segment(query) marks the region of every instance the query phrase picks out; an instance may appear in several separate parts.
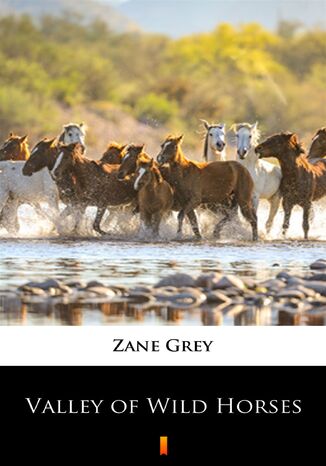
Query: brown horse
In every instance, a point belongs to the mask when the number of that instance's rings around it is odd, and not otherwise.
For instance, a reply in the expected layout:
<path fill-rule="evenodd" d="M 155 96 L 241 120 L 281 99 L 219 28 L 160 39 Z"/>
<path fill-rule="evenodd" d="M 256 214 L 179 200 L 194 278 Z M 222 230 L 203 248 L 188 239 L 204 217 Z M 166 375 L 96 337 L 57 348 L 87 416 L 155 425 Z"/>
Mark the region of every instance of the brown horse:
<path fill-rule="evenodd" d="M 101 163 L 104 163 L 116 165 L 120 165 L 123 157 L 123 152 L 126 146 L 127 145 L 122 145 L 115 142 L 111 142 L 107 147 L 106 151 L 103 154 L 100 160 Z"/>
<path fill-rule="evenodd" d="M 12 133 L 10 133 L 9 137 L 4 143 L 0 149 L 0 161 L 6 161 L 10 160 L 17 161 L 23 161 L 28 159 L 30 155 L 27 140 L 27 135 L 20 137 Z"/>
<path fill-rule="evenodd" d="M 152 158 L 150 161 L 142 161 L 138 163 L 138 167 L 136 171 L 136 176 L 134 184 L 134 188 L 138 193 L 138 203 L 141 221 L 144 223 L 145 227 L 151 229 L 153 234 L 158 237 L 159 233 L 159 228 L 163 215 L 169 213 L 172 209 L 174 199 L 173 190 L 169 184 L 164 180 L 157 165 Z"/>
<path fill-rule="evenodd" d="M 56 164 L 57 165 L 53 172 L 54 179 L 59 183 L 70 184 L 75 194 L 75 201 L 80 209 L 86 209 L 87 206 L 97 206 L 97 212 L 93 227 L 95 231 L 101 234 L 106 234 L 101 228 L 100 224 L 107 207 L 126 205 L 136 202 L 136 195 L 131 181 L 119 181 L 117 175 L 118 175 L 119 165 L 104 164 L 99 161 L 90 160 L 83 155 L 84 151 L 81 144 L 77 143 L 60 147 L 60 154 Z"/>
<path fill-rule="evenodd" d="M 54 172 L 57 166 L 61 152 L 62 145 L 56 143 L 56 138 L 51 139 L 45 138 L 34 146 L 29 159 L 26 162 L 23 168 L 23 174 L 26 176 L 31 176 L 45 168 L 49 170 L 50 175 L 54 180 Z M 81 209 L 79 206 L 75 188 L 71 180 L 66 178 L 60 179 L 55 179 L 59 194 L 60 199 L 66 206 L 65 210 L 61 213 L 60 218 L 63 219 L 73 214 L 75 223 L 74 228 L 76 228 L 78 221 L 80 221 L 85 209 Z"/>
<path fill-rule="evenodd" d="M 254 188 L 253 181 L 247 169 L 235 161 L 223 162 L 202 163 L 191 161 L 184 156 L 181 147 L 183 136 L 178 137 L 168 136 L 161 146 L 161 150 L 157 157 L 157 161 L 161 165 L 169 162 L 171 169 L 171 184 L 183 209 L 178 214 L 178 234 L 181 234 L 184 217 L 188 215 L 194 234 L 199 238 L 201 237 L 196 216 L 194 209 L 203 204 L 219 204 L 223 207 L 235 199 L 243 215 L 251 225 L 253 241 L 258 239 L 257 227 L 257 219 L 252 200 Z M 215 236 L 219 237 L 221 229 L 230 218 L 226 211 L 225 216 L 216 226 L 214 232 Z"/>
<path fill-rule="evenodd" d="M 312 139 L 312 142 L 309 151 L 308 155 L 308 159 L 317 159 L 321 158 L 326 157 L 326 127 L 323 127 L 318 130 Z"/>
<path fill-rule="evenodd" d="M 320 199 L 326 195 L 326 160 L 320 160 L 313 164 L 309 162 L 302 146 L 295 133 L 280 133 L 267 138 L 264 142 L 258 145 L 254 150 L 262 157 L 275 157 L 279 160 L 282 171 L 282 178 L 280 188 L 283 199 L 284 216 L 283 231 L 284 236 L 289 226 L 291 212 L 294 206 L 299 204 L 303 209 L 303 222 L 304 238 L 308 240 L 309 224 L 309 219 L 312 207 L 312 202 Z"/>

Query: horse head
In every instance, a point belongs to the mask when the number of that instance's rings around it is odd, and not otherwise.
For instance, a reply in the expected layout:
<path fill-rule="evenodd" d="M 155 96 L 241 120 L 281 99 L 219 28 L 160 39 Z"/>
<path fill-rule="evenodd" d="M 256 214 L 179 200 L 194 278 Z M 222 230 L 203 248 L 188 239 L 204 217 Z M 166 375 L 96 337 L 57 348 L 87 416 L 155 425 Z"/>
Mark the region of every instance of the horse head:
<path fill-rule="evenodd" d="M 125 179 L 128 176 L 136 172 L 138 160 L 143 156 L 148 160 L 148 156 L 143 152 L 145 146 L 144 144 L 140 145 L 132 144 L 128 144 L 124 150 L 123 155 L 118 173 L 117 177 L 120 181 Z"/>
<path fill-rule="evenodd" d="M 30 176 L 46 167 L 50 170 L 53 168 L 56 158 L 57 151 L 57 147 L 55 144 L 55 138 L 51 139 L 45 138 L 37 143 L 34 147 L 31 153 L 29 158 L 24 165 L 22 172 L 24 176 Z"/>
<path fill-rule="evenodd" d="M 326 127 L 323 127 L 318 130 L 312 139 L 311 145 L 309 150 L 308 157 L 309 159 L 320 158 L 325 156 L 326 154 Z"/>
<path fill-rule="evenodd" d="M 106 151 L 103 154 L 100 160 L 102 163 L 113 164 L 120 164 L 122 160 L 123 155 L 122 155 L 124 150 L 126 147 L 126 145 L 122 145 L 115 142 L 111 142 L 107 147 Z"/>
<path fill-rule="evenodd" d="M 258 121 L 252 125 L 248 123 L 242 123 L 233 125 L 232 128 L 236 134 L 237 144 L 237 153 L 240 159 L 242 160 L 246 159 L 247 155 L 248 155 L 249 151 L 257 145 L 260 134 L 258 128 Z"/>
<path fill-rule="evenodd" d="M 136 176 L 134 184 L 134 188 L 137 192 L 138 191 L 143 187 L 149 184 L 152 179 L 152 176 L 156 174 L 154 172 L 155 164 L 154 159 L 151 158 L 149 161 L 141 161 L 138 165 L 136 172 Z"/>
<path fill-rule="evenodd" d="M 285 132 L 287 133 L 280 133 L 273 135 L 268 138 L 263 142 L 256 146 L 255 151 L 259 156 L 259 158 L 263 158 L 274 157 L 280 160 L 286 160 L 290 154 L 295 158 L 296 158 L 305 152 L 295 133 Z"/>
<path fill-rule="evenodd" d="M 82 145 L 84 151 L 86 151 L 86 146 L 85 142 L 86 132 L 87 129 L 85 124 L 83 123 L 78 124 L 74 123 L 70 123 L 63 126 L 63 130 L 59 137 L 58 142 L 67 145 L 74 143 L 78 143 Z"/>
<path fill-rule="evenodd" d="M 204 156 L 207 160 L 207 149 L 210 148 L 214 152 L 222 152 L 224 149 L 226 144 L 225 139 L 225 124 L 223 123 L 214 124 L 210 124 L 205 120 L 200 120 L 202 121 L 207 132 L 206 131 L 205 145 Z"/>
<path fill-rule="evenodd" d="M 13 160 L 25 160 L 29 157 L 29 153 L 27 141 L 27 135 L 20 137 L 10 132 L 9 138 L 5 141 L 0 149 L 0 161 Z"/>
<path fill-rule="evenodd" d="M 161 145 L 161 150 L 157 156 L 157 161 L 159 165 L 162 165 L 166 163 L 170 163 L 176 160 L 177 155 L 181 144 L 182 144 L 183 139 L 183 135 L 177 137 L 169 135 Z"/>

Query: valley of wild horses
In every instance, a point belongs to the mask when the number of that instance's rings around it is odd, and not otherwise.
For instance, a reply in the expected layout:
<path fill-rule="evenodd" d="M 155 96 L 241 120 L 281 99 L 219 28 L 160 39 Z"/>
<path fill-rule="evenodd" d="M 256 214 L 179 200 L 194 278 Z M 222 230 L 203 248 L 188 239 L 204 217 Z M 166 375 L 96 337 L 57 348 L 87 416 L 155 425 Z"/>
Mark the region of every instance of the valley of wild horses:
<path fill-rule="evenodd" d="M 0 258 L 1 285 L 0 324 L 61 323 L 75 325 L 94 322 L 95 311 L 102 316 L 95 323 L 177 323 L 215 325 L 225 324 L 242 325 L 323 325 L 326 313 L 326 261 L 322 259 L 323 239 L 311 234 L 311 229 L 323 225 L 323 200 L 326 190 L 326 128 L 316 128 L 309 147 L 304 147 L 298 134 L 286 131 L 261 137 L 258 122 L 235 122 L 230 128 L 221 122 L 211 123 L 201 120 L 204 135 L 201 155 L 196 153 L 196 161 L 183 148 L 183 141 L 188 135 L 168 134 L 155 153 L 147 153 L 145 141 L 105 141 L 102 154 L 95 160 L 87 156 L 87 126 L 83 123 L 66 123 L 56 137 L 45 137 L 30 148 L 27 134 L 10 133 L 0 147 L 0 241 L 3 254 Z M 49 226 L 46 234 L 35 233 L 34 227 L 43 221 Z M 292 212 L 296 223 L 295 235 L 289 234 Z M 107 287 L 99 278 L 111 280 Z M 302 213 L 298 224 L 298 207 Z M 24 225 L 28 209 L 28 225 Z"/>

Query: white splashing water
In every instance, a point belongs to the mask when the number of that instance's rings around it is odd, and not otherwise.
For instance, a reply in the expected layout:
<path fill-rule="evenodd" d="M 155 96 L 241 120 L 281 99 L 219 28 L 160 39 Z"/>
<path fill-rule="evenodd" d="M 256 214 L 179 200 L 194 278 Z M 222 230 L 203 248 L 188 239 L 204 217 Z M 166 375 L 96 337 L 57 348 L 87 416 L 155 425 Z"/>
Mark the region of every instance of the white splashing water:
<path fill-rule="evenodd" d="M 19 215 L 20 229 L 17 238 L 28 238 L 66 236 L 72 235 L 73 225 L 73 219 L 69 218 L 62 221 L 55 219 L 53 224 L 47 219 L 37 215 L 33 208 L 27 205 L 19 207 Z M 145 233 L 140 228 L 139 215 L 133 215 L 129 208 L 123 209 L 113 209 L 105 214 L 101 226 L 106 231 L 112 240 L 116 239 L 120 241 L 142 240 L 147 241 L 152 239 L 149 232 Z M 270 241 L 283 239 L 281 232 L 284 211 L 280 208 L 275 218 L 272 230 L 267 237 L 265 230 L 265 223 L 267 219 L 269 210 L 269 203 L 262 201 L 258 210 L 259 238 Z M 241 216 L 241 221 L 235 219 L 223 229 L 221 241 L 226 242 L 246 241 L 251 239 L 251 230 L 249 225 Z M 326 241 L 326 218 L 325 214 L 326 206 L 324 202 L 314 204 L 314 213 L 311 223 L 309 235 L 310 239 L 316 241 Z M 218 219 L 213 214 L 203 210 L 199 210 L 198 217 L 200 227 L 204 240 L 212 240 L 214 227 Z M 302 223 L 302 211 L 301 207 L 294 207 L 292 214 L 287 239 L 301 240 L 303 236 Z M 160 241 L 168 241 L 176 238 L 177 222 L 175 212 L 169 217 L 164 219 L 161 224 L 160 231 Z M 88 208 L 82 222 L 78 228 L 78 232 L 73 234 L 83 237 L 97 236 L 91 227 L 95 216 L 95 208 Z M 189 222 L 185 219 L 183 236 L 185 240 L 190 240 L 193 236 Z M 0 237 L 13 237 L 4 228 L 0 228 Z"/>

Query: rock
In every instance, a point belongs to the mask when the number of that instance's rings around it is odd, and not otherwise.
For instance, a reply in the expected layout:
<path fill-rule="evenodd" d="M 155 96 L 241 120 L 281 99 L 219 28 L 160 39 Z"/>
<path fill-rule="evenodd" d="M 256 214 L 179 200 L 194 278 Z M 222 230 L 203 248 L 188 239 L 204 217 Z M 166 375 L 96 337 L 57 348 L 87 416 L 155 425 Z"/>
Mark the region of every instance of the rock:
<path fill-rule="evenodd" d="M 303 293 L 307 297 L 314 297 L 316 294 L 316 292 L 312 289 L 306 287 L 302 285 L 293 285 L 289 287 L 287 287 L 287 290 L 296 290 Z"/>
<path fill-rule="evenodd" d="M 241 277 L 241 279 L 243 282 L 246 288 L 249 289 L 254 290 L 257 285 L 256 281 L 253 278 L 249 277 Z"/>
<path fill-rule="evenodd" d="M 211 272 L 213 273 L 205 274 L 201 274 L 195 281 L 195 286 L 202 288 L 211 290 L 221 277 L 221 274 L 220 274 L 216 272 Z"/>
<path fill-rule="evenodd" d="M 293 276 L 291 275 L 287 272 L 283 271 L 282 271 L 280 272 L 276 275 L 276 278 L 282 280 L 282 281 L 286 281 Z"/>
<path fill-rule="evenodd" d="M 270 280 L 266 280 L 260 283 L 259 282 L 259 287 L 265 287 L 266 289 L 276 291 L 286 286 L 285 282 L 279 279 L 268 279 Z"/>
<path fill-rule="evenodd" d="M 115 297 L 115 295 L 114 291 L 109 288 L 102 286 L 94 286 L 92 287 L 88 287 L 87 290 L 88 292 L 93 293 L 100 296 L 105 296 L 111 298 Z"/>
<path fill-rule="evenodd" d="M 44 290 L 48 290 L 51 288 L 59 288 L 59 289 L 64 286 L 60 281 L 53 279 L 48 279 L 43 282 L 29 282 L 24 285 L 25 286 L 33 288 L 38 288 Z"/>
<path fill-rule="evenodd" d="M 306 280 L 321 281 L 326 281 L 326 273 L 316 273 L 310 277 L 306 278 Z"/>
<path fill-rule="evenodd" d="M 255 306 L 260 308 L 263 307 L 268 306 L 272 303 L 272 299 L 266 296 L 259 296 L 255 298 L 253 302 Z"/>
<path fill-rule="evenodd" d="M 310 269 L 315 270 L 321 270 L 326 269 L 326 260 L 324 259 L 319 259 L 317 260 L 311 264 L 310 265 Z"/>
<path fill-rule="evenodd" d="M 159 288 L 169 286 L 173 286 L 177 288 L 188 287 L 196 287 L 196 285 L 195 281 L 190 275 L 182 273 L 177 273 L 172 275 L 171 275 L 160 280 L 155 286 L 155 288 Z"/>
<path fill-rule="evenodd" d="M 232 301 L 229 297 L 222 293 L 218 291 L 214 290 L 215 291 L 210 291 L 210 292 L 206 294 L 207 302 L 208 303 L 220 304 L 229 303 L 229 305 Z"/>
<path fill-rule="evenodd" d="M 303 285 L 305 281 L 305 280 L 299 277 L 290 277 L 292 278 L 288 279 L 287 284 L 290 285 Z"/>
<path fill-rule="evenodd" d="M 323 296 L 326 296 L 326 283 L 321 281 L 312 281 L 306 280 L 304 284 L 305 287 L 309 289 L 311 289 Z"/>
<path fill-rule="evenodd" d="M 220 278 L 220 280 L 214 285 L 214 289 L 220 289 L 235 288 L 241 291 L 245 289 L 245 285 L 241 279 L 233 275 L 225 275 Z"/>
<path fill-rule="evenodd" d="M 105 285 L 102 283 L 96 280 L 92 280 L 87 283 L 86 288 L 101 287 L 101 288 L 104 287 L 105 289 Z"/>
<path fill-rule="evenodd" d="M 26 285 L 20 288 L 23 293 L 25 294 L 37 296 L 47 296 L 47 295 L 46 291 L 42 289 L 37 287 L 33 287 Z"/>
<path fill-rule="evenodd" d="M 305 294 L 301 291 L 293 289 L 285 289 L 278 292 L 276 296 L 279 298 L 293 298 L 297 299 L 302 300 L 305 298 Z"/>
<path fill-rule="evenodd" d="M 65 281 L 64 285 L 73 288 L 85 288 L 86 286 L 86 282 L 83 280 L 70 280 L 66 282 Z"/>

